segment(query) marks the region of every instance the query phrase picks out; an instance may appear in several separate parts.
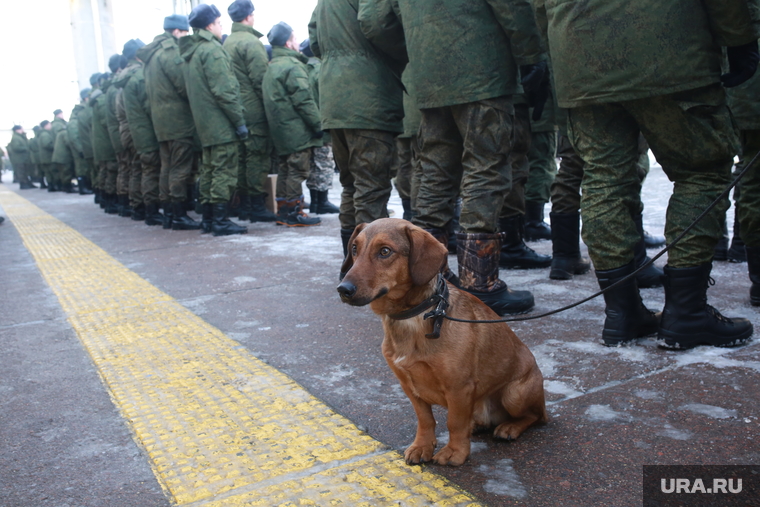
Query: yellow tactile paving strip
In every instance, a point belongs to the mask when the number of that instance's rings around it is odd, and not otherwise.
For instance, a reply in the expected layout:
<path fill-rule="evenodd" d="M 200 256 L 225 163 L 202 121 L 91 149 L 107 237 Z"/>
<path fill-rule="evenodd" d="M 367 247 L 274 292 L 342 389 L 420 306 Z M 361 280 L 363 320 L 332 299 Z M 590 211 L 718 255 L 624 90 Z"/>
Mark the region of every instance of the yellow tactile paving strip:
<path fill-rule="evenodd" d="M 115 402 L 127 420 L 139 445 L 146 450 L 154 473 L 173 503 L 209 506 L 254 506 L 337 505 L 375 507 L 389 505 L 477 506 L 476 499 L 439 476 L 418 467 L 407 467 L 400 455 L 358 430 L 350 421 L 334 412 L 288 377 L 252 356 L 246 349 L 128 269 L 82 235 L 18 195 L 0 186 L 0 203 L 36 261 L 43 276 L 57 296 L 71 324 L 96 365 Z"/>

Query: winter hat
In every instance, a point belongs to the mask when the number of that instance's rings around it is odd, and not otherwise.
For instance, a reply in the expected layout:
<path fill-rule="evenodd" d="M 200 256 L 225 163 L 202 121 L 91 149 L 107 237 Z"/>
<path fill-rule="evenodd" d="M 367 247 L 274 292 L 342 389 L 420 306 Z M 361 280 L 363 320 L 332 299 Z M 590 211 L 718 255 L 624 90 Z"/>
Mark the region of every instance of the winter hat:
<path fill-rule="evenodd" d="M 46 125 L 48 125 L 50 122 L 48 120 L 44 120 L 40 123 L 40 127 L 44 129 Z"/>
<path fill-rule="evenodd" d="M 114 54 L 109 58 L 108 65 L 112 73 L 114 73 L 118 71 L 120 67 L 121 57 L 122 56 L 118 54 Z"/>
<path fill-rule="evenodd" d="M 123 50 L 123 56 L 128 60 L 134 59 L 137 50 L 146 45 L 139 39 L 133 39 L 124 44 Z"/>
<path fill-rule="evenodd" d="M 254 7 L 251 0 L 235 0 L 228 8 L 228 14 L 233 22 L 240 22 L 246 18 L 254 11 Z"/>
<path fill-rule="evenodd" d="M 299 49 L 301 53 L 308 57 L 313 57 L 314 55 L 311 49 L 310 44 L 310 39 L 307 38 L 300 44 Z"/>
<path fill-rule="evenodd" d="M 86 99 L 89 95 L 91 91 L 91 88 L 85 88 L 80 91 L 80 97 L 82 100 Z"/>
<path fill-rule="evenodd" d="M 20 125 L 14 125 L 12 128 L 13 131 L 17 131 L 22 129 L 23 127 Z"/>
<path fill-rule="evenodd" d="M 172 31 L 176 29 L 183 31 L 189 31 L 189 27 L 188 20 L 187 16 L 178 14 L 174 14 L 166 17 L 165 16 L 163 28 L 167 31 Z"/>
<path fill-rule="evenodd" d="M 102 75 L 99 72 L 93 73 L 89 79 L 90 85 L 93 86 L 97 83 L 101 76 Z"/>
<path fill-rule="evenodd" d="M 62 113 L 63 111 L 60 109 L 56 109 L 53 113 L 54 117 L 55 116 Z"/>
<path fill-rule="evenodd" d="M 218 18 L 222 15 L 215 5 L 200 4 L 193 8 L 188 18 L 189 25 L 194 28 L 204 28 L 213 23 Z"/>
<path fill-rule="evenodd" d="M 289 25 L 284 22 L 279 22 L 278 24 L 274 25 L 270 31 L 267 35 L 269 41 L 272 46 L 284 46 L 291 36 L 293 29 Z"/>

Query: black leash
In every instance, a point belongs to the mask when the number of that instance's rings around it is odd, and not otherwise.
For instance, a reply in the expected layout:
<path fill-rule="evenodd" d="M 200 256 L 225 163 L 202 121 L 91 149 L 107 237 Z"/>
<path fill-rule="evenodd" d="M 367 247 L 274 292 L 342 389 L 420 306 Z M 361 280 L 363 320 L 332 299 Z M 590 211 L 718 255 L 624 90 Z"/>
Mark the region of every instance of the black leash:
<path fill-rule="evenodd" d="M 491 323 L 516 322 L 534 320 L 557 314 L 581 305 L 597 297 L 631 279 L 638 273 L 652 264 L 674 246 L 705 216 L 722 200 L 727 197 L 730 192 L 736 185 L 739 181 L 756 162 L 760 156 L 759 151 L 752 159 L 738 174 L 725 190 L 686 228 L 682 232 L 673 242 L 665 246 L 660 252 L 647 262 L 643 264 L 630 274 L 606 288 L 584 299 L 570 305 L 541 314 L 533 316 L 511 318 L 495 320 L 470 320 L 454 318 L 444 313 L 443 318 L 453 321 L 465 323 Z"/>

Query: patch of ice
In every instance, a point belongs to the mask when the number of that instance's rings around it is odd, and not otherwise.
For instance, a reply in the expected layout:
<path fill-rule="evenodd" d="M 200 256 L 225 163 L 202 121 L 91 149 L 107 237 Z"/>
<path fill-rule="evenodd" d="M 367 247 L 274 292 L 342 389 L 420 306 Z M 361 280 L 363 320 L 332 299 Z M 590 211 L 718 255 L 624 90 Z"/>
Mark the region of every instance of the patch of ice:
<path fill-rule="evenodd" d="M 696 404 L 689 404 L 679 407 L 679 410 L 688 410 L 692 412 L 708 416 L 717 419 L 737 418 L 737 411 L 716 406 L 694 403 Z"/>
<path fill-rule="evenodd" d="M 649 400 L 655 399 L 661 397 L 661 393 L 655 391 L 643 390 L 638 390 L 633 393 L 637 396 L 642 399 Z"/>
<path fill-rule="evenodd" d="M 237 321 L 232 325 L 236 328 L 240 329 L 254 327 L 260 325 L 260 321 Z"/>
<path fill-rule="evenodd" d="M 233 281 L 237 284 L 242 284 L 256 281 L 256 278 L 248 276 L 238 276 L 233 279 Z"/>
<path fill-rule="evenodd" d="M 674 428 L 670 427 L 666 427 L 664 430 L 657 432 L 657 435 L 673 439 L 680 440 L 688 440 L 692 437 L 692 433 L 686 430 L 681 430 Z"/>
<path fill-rule="evenodd" d="M 496 495 L 513 497 L 511 498 L 523 499 L 528 496 L 528 492 L 513 467 L 513 460 L 509 459 L 503 459 L 498 461 L 493 465 L 481 465 L 477 471 L 487 477 L 484 487 L 486 492 Z"/>
<path fill-rule="evenodd" d="M 649 358 L 646 349 L 637 346 L 621 347 L 607 347 L 595 342 L 566 342 L 564 347 L 589 354 L 617 354 L 621 359 L 633 362 L 646 362 Z"/>
<path fill-rule="evenodd" d="M 609 405 L 590 405 L 584 414 L 591 420 L 594 421 L 611 421 L 622 417 L 626 417 L 625 414 L 617 412 L 610 408 Z"/>
<path fill-rule="evenodd" d="M 328 385 L 332 385 L 342 380 L 347 377 L 351 376 L 355 371 L 346 365 L 338 365 L 336 366 L 332 366 L 326 375 L 317 376 L 316 378 L 321 381 Z"/>
<path fill-rule="evenodd" d="M 678 355 L 676 361 L 677 366 L 685 366 L 694 364 L 705 363 L 718 368 L 736 367 L 747 368 L 760 371 L 760 362 L 756 361 L 741 361 L 727 357 L 733 350 L 728 348 L 710 347 L 697 347 Z"/>
<path fill-rule="evenodd" d="M 544 380 L 544 387 L 545 391 L 555 394 L 563 395 L 570 398 L 579 396 L 583 393 L 575 389 L 569 385 L 563 382 L 555 380 Z"/>

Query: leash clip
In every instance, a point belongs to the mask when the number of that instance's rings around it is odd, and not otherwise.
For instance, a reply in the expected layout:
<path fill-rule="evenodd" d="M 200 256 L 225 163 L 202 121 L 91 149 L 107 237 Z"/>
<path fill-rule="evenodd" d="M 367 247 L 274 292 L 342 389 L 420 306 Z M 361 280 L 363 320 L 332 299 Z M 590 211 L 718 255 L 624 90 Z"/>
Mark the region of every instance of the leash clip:
<path fill-rule="evenodd" d="M 442 274 L 438 274 L 438 281 L 434 297 L 439 300 L 434 310 L 424 314 L 423 319 L 426 320 L 430 318 L 434 319 L 432 332 L 425 335 L 427 338 L 436 339 L 440 337 L 440 330 L 444 319 L 446 315 L 446 310 L 449 306 L 448 297 L 448 288 Z"/>

